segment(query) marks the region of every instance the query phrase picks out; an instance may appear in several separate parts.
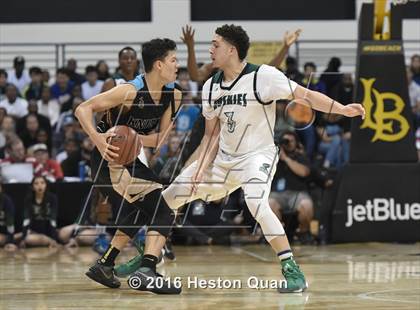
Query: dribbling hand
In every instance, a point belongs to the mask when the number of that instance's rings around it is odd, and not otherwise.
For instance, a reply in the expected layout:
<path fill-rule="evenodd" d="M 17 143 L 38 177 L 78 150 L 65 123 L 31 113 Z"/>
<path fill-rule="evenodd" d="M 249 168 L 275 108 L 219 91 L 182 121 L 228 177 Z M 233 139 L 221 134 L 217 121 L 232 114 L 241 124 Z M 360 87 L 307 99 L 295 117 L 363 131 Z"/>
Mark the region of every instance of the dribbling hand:
<path fill-rule="evenodd" d="M 103 158 L 109 162 L 113 162 L 119 155 L 114 152 L 119 150 L 119 148 L 108 143 L 109 139 L 116 135 L 112 132 L 107 132 L 105 133 L 99 133 L 96 139 L 94 142 L 97 147 Z"/>

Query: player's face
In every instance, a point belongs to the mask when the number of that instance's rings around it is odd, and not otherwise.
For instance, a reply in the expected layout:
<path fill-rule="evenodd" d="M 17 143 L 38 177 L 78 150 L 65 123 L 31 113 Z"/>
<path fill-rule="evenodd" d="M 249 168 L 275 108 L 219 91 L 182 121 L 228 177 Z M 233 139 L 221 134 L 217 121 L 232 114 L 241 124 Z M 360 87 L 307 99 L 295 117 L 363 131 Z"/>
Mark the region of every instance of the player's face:
<path fill-rule="evenodd" d="M 177 79 L 177 74 L 179 65 L 178 62 L 175 51 L 169 51 L 166 57 L 160 63 L 159 67 L 161 76 L 165 83 L 165 84 L 173 82 Z"/>
<path fill-rule="evenodd" d="M 209 50 L 213 66 L 222 69 L 225 64 L 226 64 L 230 57 L 233 53 L 234 46 L 229 43 L 225 40 L 219 35 L 215 34 L 214 38 L 213 36 L 212 44 Z"/>
<path fill-rule="evenodd" d="M 136 70 L 137 66 L 137 57 L 135 52 L 131 50 L 127 49 L 122 52 L 120 57 L 119 60 L 119 64 L 121 68 L 124 72 L 133 72 Z"/>

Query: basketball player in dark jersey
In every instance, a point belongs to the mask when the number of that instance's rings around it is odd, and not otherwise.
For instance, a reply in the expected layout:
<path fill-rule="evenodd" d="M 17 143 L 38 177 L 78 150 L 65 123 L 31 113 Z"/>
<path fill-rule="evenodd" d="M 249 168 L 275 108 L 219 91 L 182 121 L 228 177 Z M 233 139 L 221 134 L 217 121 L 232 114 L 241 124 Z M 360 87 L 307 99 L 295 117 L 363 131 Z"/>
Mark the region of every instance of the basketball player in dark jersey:
<path fill-rule="evenodd" d="M 149 229 L 146 239 L 145 254 L 139 270 L 147 277 L 152 278 L 161 277 L 156 272 L 156 265 L 160 252 L 170 231 L 174 215 L 161 197 L 162 186 L 152 171 L 138 159 L 134 162 L 124 167 L 113 162 L 117 157 L 118 148 L 109 144 L 107 140 L 115 134 L 106 131 L 116 125 L 125 125 L 134 129 L 140 136 L 144 147 L 159 148 L 173 126 L 173 119 L 180 106 L 182 94 L 174 83 L 177 74 L 178 64 L 176 56 L 176 43 L 168 39 L 154 39 L 142 45 L 142 56 L 146 73 L 138 76 L 132 81 L 117 86 L 82 103 L 76 110 L 76 115 L 85 131 L 96 145 L 92 161 L 92 175 L 95 184 L 111 201 L 112 205 L 120 205 L 116 222 L 118 229 L 109 247 L 102 257 L 90 268 L 86 275 L 95 281 L 111 288 L 118 288 L 121 284 L 114 274 L 114 262 L 120 251 L 137 232 L 140 226 L 148 225 Z M 148 290 L 155 293 L 178 294 L 182 291 L 170 283 L 158 288 L 147 288 L 145 280 L 138 290 Z M 96 130 L 91 122 L 93 113 L 106 111 Z"/>
<path fill-rule="evenodd" d="M 138 63 L 137 54 L 135 50 L 130 46 L 126 46 L 119 51 L 118 56 L 119 69 L 116 73 L 112 75 L 112 77 L 106 80 L 102 88 L 102 92 L 109 90 L 115 86 L 130 81 L 134 79 L 138 73 Z"/>

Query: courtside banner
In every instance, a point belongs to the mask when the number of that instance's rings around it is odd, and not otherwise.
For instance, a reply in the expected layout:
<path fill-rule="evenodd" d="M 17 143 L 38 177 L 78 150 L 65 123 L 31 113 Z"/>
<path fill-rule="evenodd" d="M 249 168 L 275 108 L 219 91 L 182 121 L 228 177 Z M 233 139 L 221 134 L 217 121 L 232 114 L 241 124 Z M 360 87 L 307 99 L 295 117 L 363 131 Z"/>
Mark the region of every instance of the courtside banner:
<path fill-rule="evenodd" d="M 350 163 L 380 163 L 417 162 L 417 156 L 414 144 L 413 114 L 410 107 L 402 38 L 402 11 L 401 6 L 391 6 L 391 12 L 387 20 L 390 25 L 389 29 L 383 28 L 382 37 L 375 32 L 374 21 L 385 20 L 385 15 L 374 17 L 374 7 L 372 3 L 363 3 L 359 19 L 358 38 L 357 70 L 355 84 L 356 88 L 355 102 L 362 103 L 366 111 L 366 119 L 357 118 L 353 119 L 351 130 L 352 134 L 350 156 Z"/>
<path fill-rule="evenodd" d="M 333 242 L 366 242 L 370 241 L 393 242 L 409 242 L 420 241 L 420 164 L 350 164 L 344 168 L 332 217 L 332 228 L 331 237 Z"/>

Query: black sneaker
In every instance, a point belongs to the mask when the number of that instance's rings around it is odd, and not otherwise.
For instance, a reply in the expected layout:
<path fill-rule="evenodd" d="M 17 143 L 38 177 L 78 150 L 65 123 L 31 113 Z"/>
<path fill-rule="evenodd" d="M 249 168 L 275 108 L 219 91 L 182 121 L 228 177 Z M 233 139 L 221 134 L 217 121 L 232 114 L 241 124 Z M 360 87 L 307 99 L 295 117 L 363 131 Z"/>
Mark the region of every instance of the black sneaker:
<path fill-rule="evenodd" d="M 130 288 L 141 291 L 147 291 L 152 292 L 156 294 L 180 294 L 182 290 L 182 286 L 181 281 L 173 281 L 167 277 L 166 279 L 160 274 L 147 267 L 142 267 L 131 275 L 127 281 Z"/>
<path fill-rule="evenodd" d="M 101 264 L 97 261 L 94 265 L 90 267 L 88 271 L 84 274 L 94 281 L 103 285 L 110 288 L 119 288 L 121 285 L 120 281 L 114 276 L 114 270 L 113 266 L 106 266 L 102 264 Z"/>
<path fill-rule="evenodd" d="M 167 240 L 163 249 L 164 249 L 164 256 L 170 260 L 173 261 L 177 260 L 176 259 L 172 246 L 172 244 L 170 240 Z"/>

